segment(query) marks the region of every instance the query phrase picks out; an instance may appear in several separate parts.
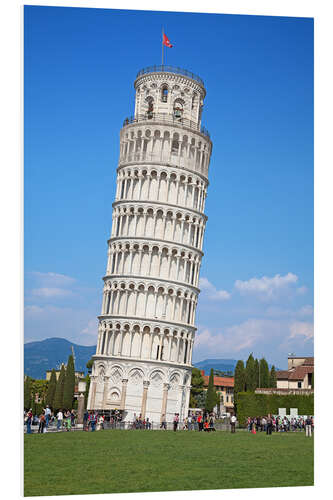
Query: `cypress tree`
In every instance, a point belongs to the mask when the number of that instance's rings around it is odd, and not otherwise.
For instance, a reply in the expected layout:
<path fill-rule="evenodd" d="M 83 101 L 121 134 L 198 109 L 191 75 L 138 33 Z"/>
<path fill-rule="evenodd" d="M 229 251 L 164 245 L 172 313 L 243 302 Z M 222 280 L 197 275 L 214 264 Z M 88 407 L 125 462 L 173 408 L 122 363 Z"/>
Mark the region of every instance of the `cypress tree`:
<path fill-rule="evenodd" d="M 251 353 L 248 358 L 248 359 L 246 363 L 246 371 L 245 369 L 246 377 L 246 391 L 250 392 L 254 392 L 256 388 L 256 380 L 255 365 L 255 361 L 253 357 L 253 354 Z"/>
<path fill-rule="evenodd" d="M 73 356 L 71 354 L 68 359 L 68 360 L 64 385 L 63 402 L 63 406 L 68 409 L 72 409 L 74 395 L 75 385 L 75 373 Z"/>
<path fill-rule="evenodd" d="M 245 368 L 244 363 L 242 360 L 238 360 L 235 368 L 234 379 L 234 393 L 237 394 L 238 392 L 242 392 L 245 391 Z"/>
<path fill-rule="evenodd" d="M 53 405 L 55 411 L 63 408 L 64 385 L 65 381 L 65 368 L 63 364 L 62 364 L 59 377 L 57 382 L 56 387 Z"/>
<path fill-rule="evenodd" d="M 215 406 L 217 402 L 217 396 L 214 385 L 214 374 L 213 367 L 210 372 L 208 387 L 206 396 L 205 409 L 209 412 L 211 412 Z"/>
<path fill-rule="evenodd" d="M 193 407 L 197 407 L 197 399 L 199 395 L 203 392 L 204 380 L 201 374 L 201 371 L 197 368 L 193 368 L 192 370 L 191 385 L 191 392 L 190 396 L 192 397 L 192 404 L 194 400 L 195 402 L 196 400 L 195 406 L 191 406 Z"/>
<path fill-rule="evenodd" d="M 46 404 L 53 408 L 53 404 L 55 395 L 57 381 L 56 380 L 56 374 L 55 369 L 52 369 L 51 375 L 45 400 Z"/>
<path fill-rule="evenodd" d="M 266 388 L 270 386 L 270 377 L 269 368 L 266 360 L 264 359 L 266 358 L 262 358 L 259 363 L 260 363 L 260 385 L 262 388 Z"/>
<path fill-rule="evenodd" d="M 31 380 L 29 376 L 27 376 L 24 382 L 24 409 L 29 410 L 31 406 Z"/>
<path fill-rule="evenodd" d="M 260 377 L 260 365 L 258 359 L 255 359 L 255 388 L 262 387 Z"/>
<path fill-rule="evenodd" d="M 270 387 L 272 388 L 276 388 L 277 384 L 276 373 L 275 367 L 276 366 L 272 365 L 270 373 Z"/>

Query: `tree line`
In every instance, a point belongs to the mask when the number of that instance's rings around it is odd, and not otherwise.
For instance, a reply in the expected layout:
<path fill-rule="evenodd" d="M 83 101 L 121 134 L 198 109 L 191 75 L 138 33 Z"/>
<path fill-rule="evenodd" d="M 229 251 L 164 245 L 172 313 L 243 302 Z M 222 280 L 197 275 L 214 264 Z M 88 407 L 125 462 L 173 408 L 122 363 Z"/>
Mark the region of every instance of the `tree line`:
<path fill-rule="evenodd" d="M 265 358 L 258 359 L 254 358 L 252 352 L 247 359 L 246 364 L 241 360 L 237 361 L 234 374 L 234 402 L 236 407 L 237 401 L 237 394 L 241 392 L 253 392 L 258 388 L 276 388 L 276 372 L 274 364 L 270 369 Z M 214 381 L 214 376 L 233 376 L 229 371 L 228 373 L 217 370 L 211 369 L 207 391 L 204 390 L 204 381 L 201 372 L 198 368 L 193 368 L 192 372 L 190 402 L 190 408 L 203 408 L 210 413 L 215 406 L 220 404 L 220 394 L 215 390 Z"/>
<path fill-rule="evenodd" d="M 259 360 L 254 358 L 252 352 L 248 358 L 246 364 L 241 360 L 238 361 L 235 368 L 234 379 L 234 393 L 236 394 L 240 392 L 254 392 L 258 388 L 276 388 L 276 371 L 273 364 L 270 371 L 267 361 L 263 358 Z"/>
<path fill-rule="evenodd" d="M 27 376 L 24 383 L 24 407 L 27 411 L 31 407 L 34 413 L 39 413 L 47 405 L 54 410 L 58 410 L 62 408 L 71 409 L 74 407 L 75 375 L 74 360 L 71 354 L 68 359 L 67 368 L 62 364 L 58 380 L 57 379 L 55 369 L 52 369 L 50 380 L 46 381 L 35 380 Z M 36 404 L 35 397 L 37 392 L 42 399 L 40 404 Z"/>

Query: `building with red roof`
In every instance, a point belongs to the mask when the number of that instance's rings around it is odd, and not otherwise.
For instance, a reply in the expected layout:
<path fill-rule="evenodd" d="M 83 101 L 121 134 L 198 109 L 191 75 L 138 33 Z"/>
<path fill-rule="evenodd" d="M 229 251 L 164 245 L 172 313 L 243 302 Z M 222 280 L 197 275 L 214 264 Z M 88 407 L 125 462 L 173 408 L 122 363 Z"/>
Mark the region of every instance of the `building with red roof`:
<path fill-rule="evenodd" d="M 216 391 L 220 396 L 220 414 L 227 413 L 234 414 L 234 377 L 226 377 L 214 376 L 214 386 Z M 204 390 L 208 390 L 209 376 L 205 374 L 204 370 L 201 370 L 201 374 L 204 380 Z"/>
<path fill-rule="evenodd" d="M 288 356 L 288 370 L 281 370 L 276 372 L 277 382 L 277 388 L 282 389 L 306 389 L 311 390 L 313 389 L 314 369 L 314 357 L 304 357 Z"/>

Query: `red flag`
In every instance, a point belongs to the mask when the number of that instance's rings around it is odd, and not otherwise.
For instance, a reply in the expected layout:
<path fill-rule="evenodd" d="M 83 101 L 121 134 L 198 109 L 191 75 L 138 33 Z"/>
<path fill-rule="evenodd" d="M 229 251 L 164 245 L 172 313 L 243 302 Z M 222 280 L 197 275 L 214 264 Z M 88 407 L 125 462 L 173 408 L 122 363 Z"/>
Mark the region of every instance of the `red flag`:
<path fill-rule="evenodd" d="M 167 47 L 172 48 L 173 46 L 170 42 L 170 41 L 166 35 L 165 34 L 164 32 L 163 35 L 163 42 L 162 40 L 163 45 L 165 45 Z"/>

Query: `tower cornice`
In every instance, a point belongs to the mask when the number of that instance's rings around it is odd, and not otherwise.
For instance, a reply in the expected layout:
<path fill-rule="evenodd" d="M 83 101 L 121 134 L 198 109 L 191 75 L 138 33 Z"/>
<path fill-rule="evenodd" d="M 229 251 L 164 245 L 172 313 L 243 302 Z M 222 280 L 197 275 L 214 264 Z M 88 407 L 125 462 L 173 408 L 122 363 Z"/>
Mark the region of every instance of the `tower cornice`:
<path fill-rule="evenodd" d="M 166 239 L 160 240 L 155 238 L 145 237 L 143 238 L 139 236 L 140 237 L 130 236 L 116 236 L 109 238 L 107 241 L 108 244 L 112 242 L 114 242 L 118 240 L 128 242 L 132 241 L 132 240 L 136 242 L 147 241 L 154 243 L 157 243 L 171 245 L 180 248 L 188 249 L 188 250 L 197 252 L 201 257 L 204 256 L 204 252 L 196 247 L 194 246 L 187 245 L 183 243 L 179 243 L 174 241 L 168 240 L 164 240 Z"/>
<path fill-rule="evenodd" d="M 157 207 L 157 211 L 159 209 L 163 210 L 164 207 L 169 207 L 175 210 L 184 214 L 188 213 L 193 215 L 198 216 L 206 222 L 208 221 L 208 216 L 202 212 L 188 207 L 183 207 L 179 205 L 171 204 L 166 202 L 162 202 L 151 200 L 146 200 L 120 199 L 122 200 L 117 200 L 112 203 L 113 208 L 118 206 L 125 205 L 141 205 L 148 206 L 152 207 L 153 206 Z"/>

